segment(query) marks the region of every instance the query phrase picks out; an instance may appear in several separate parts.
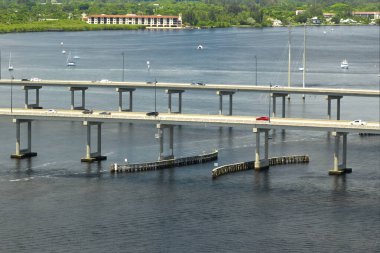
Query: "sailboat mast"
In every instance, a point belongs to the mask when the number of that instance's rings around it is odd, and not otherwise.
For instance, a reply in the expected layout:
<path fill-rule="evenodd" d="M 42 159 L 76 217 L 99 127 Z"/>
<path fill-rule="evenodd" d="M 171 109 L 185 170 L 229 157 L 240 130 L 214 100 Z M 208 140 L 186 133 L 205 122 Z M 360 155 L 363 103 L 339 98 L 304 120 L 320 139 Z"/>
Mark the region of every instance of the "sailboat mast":
<path fill-rule="evenodd" d="M 291 83 L 291 27 L 290 24 L 288 28 L 289 28 L 288 45 L 288 86 L 290 89 Z M 288 95 L 288 99 L 290 99 L 290 95 Z"/>
<path fill-rule="evenodd" d="M 303 88 L 305 88 L 305 81 L 306 65 L 306 22 L 304 25 L 304 43 L 303 60 L 303 77 L 302 75 L 303 79 L 302 79 L 303 81 Z M 305 99 L 305 95 L 303 94 L 302 98 Z"/>

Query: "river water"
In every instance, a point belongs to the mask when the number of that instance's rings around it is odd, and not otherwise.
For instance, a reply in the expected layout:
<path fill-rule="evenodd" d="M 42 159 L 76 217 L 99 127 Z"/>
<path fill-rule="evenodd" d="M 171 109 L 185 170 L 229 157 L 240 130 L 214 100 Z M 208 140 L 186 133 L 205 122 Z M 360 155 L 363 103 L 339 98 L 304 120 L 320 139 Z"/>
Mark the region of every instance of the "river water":
<path fill-rule="evenodd" d="M 157 131 L 154 124 L 103 124 L 102 152 L 109 159 L 98 164 L 81 164 L 80 158 L 85 156 L 86 129 L 80 122 L 33 122 L 33 139 L 32 150 L 39 155 L 29 160 L 12 160 L 8 158 L 15 150 L 15 126 L 7 119 L 0 119 L 0 252 L 307 252 L 379 252 L 378 232 L 380 228 L 380 136 L 361 136 L 354 134 L 348 135 L 348 167 L 353 168 L 353 173 L 342 177 L 327 176 L 333 164 L 334 139 L 324 132 L 291 131 L 272 133 L 269 147 L 271 156 L 306 154 L 310 155 L 310 163 L 275 167 L 265 172 L 245 171 L 211 180 L 213 163 L 144 173 L 112 175 L 107 170 L 112 163 L 154 161 L 158 156 L 159 145 L 154 135 Z M 8 79 L 12 74 L 16 79 L 36 77 L 43 79 L 95 80 L 105 79 L 119 81 L 123 78 L 123 51 L 124 55 L 124 77 L 126 81 L 191 82 L 287 86 L 288 46 L 288 30 L 284 28 L 261 29 L 227 29 L 172 31 L 110 31 L 6 34 L 0 35 L 1 63 L 1 78 Z M 306 87 L 317 87 L 379 89 L 379 27 L 307 27 Z M 205 125 L 176 127 L 174 131 L 174 153 L 177 157 L 219 150 L 218 165 L 254 160 L 255 139 L 251 129 L 237 128 L 216 128 Z M 343 97 L 341 118 L 345 120 L 362 119 L 368 121 L 379 121 L 379 99 Z M 327 118 L 327 101 L 321 96 L 307 96 L 304 104 L 300 96 L 294 95 L 286 105 L 287 117 Z M 186 91 L 183 96 L 183 112 L 218 114 L 218 97 L 212 92 Z M 268 96 L 263 94 L 237 93 L 234 97 L 234 115 L 268 115 Z M 93 109 L 116 110 L 118 101 L 116 91 L 104 89 L 89 89 L 86 94 L 86 106 Z M 293 28 L 292 33 L 292 86 L 302 86 L 302 72 L 303 28 Z M 42 88 L 41 93 L 41 105 L 45 108 L 70 108 L 70 94 L 66 88 Z M 152 111 L 154 107 L 154 90 L 136 90 L 134 100 L 135 111 Z M 0 107 L 10 107 L 10 87 L 0 87 Z M 13 107 L 23 107 L 23 91 L 18 87 L 13 87 Z M 60 52 L 64 50 L 80 57 L 75 68 L 66 67 L 66 56 Z M 157 94 L 157 107 L 160 112 L 167 111 L 167 97 L 160 89 Z M 340 61 L 346 58 L 350 65 L 349 70 L 340 70 Z M 15 70 L 10 74 L 7 69 L 10 51 Z M 203 45 L 204 50 L 195 50 L 199 44 Z M 151 62 L 148 73 L 146 61 Z"/>

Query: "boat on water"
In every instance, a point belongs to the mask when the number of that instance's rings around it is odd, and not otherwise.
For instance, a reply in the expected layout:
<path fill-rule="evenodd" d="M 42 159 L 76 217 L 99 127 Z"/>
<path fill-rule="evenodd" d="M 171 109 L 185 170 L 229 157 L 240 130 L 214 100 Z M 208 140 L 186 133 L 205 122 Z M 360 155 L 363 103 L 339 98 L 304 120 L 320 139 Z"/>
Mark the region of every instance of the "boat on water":
<path fill-rule="evenodd" d="M 69 52 L 66 63 L 67 66 L 76 66 L 75 60 L 74 62 L 71 58 L 71 52 Z"/>
<path fill-rule="evenodd" d="M 340 67 L 343 69 L 348 69 L 349 65 L 347 60 L 345 58 L 341 63 Z"/>
<path fill-rule="evenodd" d="M 197 50 L 202 50 L 203 48 L 204 47 L 200 44 L 199 46 L 198 44 Z"/>
<path fill-rule="evenodd" d="M 9 61 L 9 65 L 8 69 L 9 71 L 13 71 L 14 70 L 13 66 L 11 62 L 11 54 L 10 52 Z"/>
<path fill-rule="evenodd" d="M 75 59 L 80 59 L 80 56 L 76 55 L 72 58 Z"/>

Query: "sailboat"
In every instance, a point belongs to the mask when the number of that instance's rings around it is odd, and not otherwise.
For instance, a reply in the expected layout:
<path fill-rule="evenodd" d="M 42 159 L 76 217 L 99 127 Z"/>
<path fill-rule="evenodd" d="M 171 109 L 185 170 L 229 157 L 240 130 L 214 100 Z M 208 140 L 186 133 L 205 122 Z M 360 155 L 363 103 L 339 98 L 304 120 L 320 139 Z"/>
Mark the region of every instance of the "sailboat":
<path fill-rule="evenodd" d="M 304 26 L 304 45 L 303 56 L 303 60 L 302 73 L 303 71 L 302 80 L 303 88 L 305 88 L 305 82 L 306 66 L 306 23 Z M 303 99 L 305 99 L 305 95 L 303 93 L 302 98 Z"/>
<path fill-rule="evenodd" d="M 75 60 L 74 62 L 71 58 L 71 52 L 69 52 L 66 63 L 67 66 L 76 66 Z"/>
<path fill-rule="evenodd" d="M 9 71 L 13 71 L 14 70 L 13 66 L 11 62 L 11 52 L 10 54 L 9 61 L 9 65 L 8 69 Z"/>

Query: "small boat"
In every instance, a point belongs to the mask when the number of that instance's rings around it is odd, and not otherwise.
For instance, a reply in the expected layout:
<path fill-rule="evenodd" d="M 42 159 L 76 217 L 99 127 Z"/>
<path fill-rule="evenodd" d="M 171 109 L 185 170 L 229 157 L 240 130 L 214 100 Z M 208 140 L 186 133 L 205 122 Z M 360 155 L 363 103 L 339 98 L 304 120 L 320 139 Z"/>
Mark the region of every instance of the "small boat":
<path fill-rule="evenodd" d="M 13 66 L 11 62 L 11 52 L 10 54 L 9 61 L 9 65 L 8 69 L 9 71 L 13 71 L 14 70 Z"/>
<path fill-rule="evenodd" d="M 75 60 L 74 62 L 71 58 L 71 52 L 69 52 L 66 63 L 67 66 L 76 66 Z"/>
<path fill-rule="evenodd" d="M 199 46 L 198 44 L 197 50 L 202 50 L 203 48 L 204 47 L 200 44 Z"/>
<path fill-rule="evenodd" d="M 64 50 L 62 50 L 62 54 L 66 54 L 66 51 Z"/>
<path fill-rule="evenodd" d="M 349 65 L 348 66 L 348 62 L 345 58 L 341 63 L 341 65 L 340 65 L 342 69 L 348 69 Z"/>
<path fill-rule="evenodd" d="M 76 55 L 72 58 L 75 59 L 80 59 L 80 56 Z"/>

